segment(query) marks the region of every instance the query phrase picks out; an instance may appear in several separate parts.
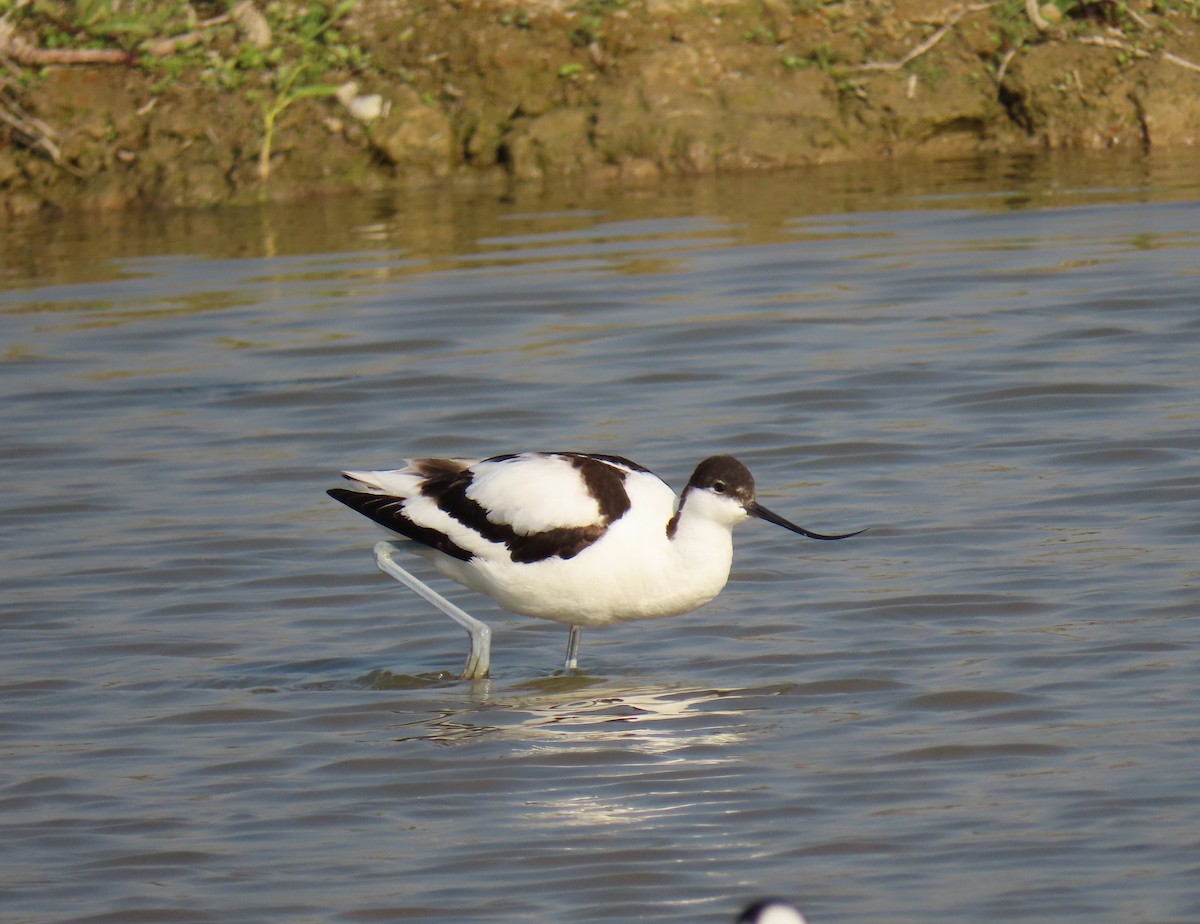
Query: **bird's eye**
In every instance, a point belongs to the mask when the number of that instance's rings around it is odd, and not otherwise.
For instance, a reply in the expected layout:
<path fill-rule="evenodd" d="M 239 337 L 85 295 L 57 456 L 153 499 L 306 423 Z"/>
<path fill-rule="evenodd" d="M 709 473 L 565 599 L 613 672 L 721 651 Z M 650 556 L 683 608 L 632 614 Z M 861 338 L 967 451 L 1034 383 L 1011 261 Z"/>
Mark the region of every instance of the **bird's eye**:
<path fill-rule="evenodd" d="M 724 494 L 726 490 L 726 484 L 721 481 L 717 481 L 713 483 L 712 487 L 715 492 L 719 494 Z"/>

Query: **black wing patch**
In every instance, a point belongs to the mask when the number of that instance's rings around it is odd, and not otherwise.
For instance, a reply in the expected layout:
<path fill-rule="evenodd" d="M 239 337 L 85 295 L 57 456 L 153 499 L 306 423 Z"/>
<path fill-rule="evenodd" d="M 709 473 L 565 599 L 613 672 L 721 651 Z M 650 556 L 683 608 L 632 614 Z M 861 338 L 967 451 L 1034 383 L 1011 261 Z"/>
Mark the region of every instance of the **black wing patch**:
<path fill-rule="evenodd" d="M 328 495 L 386 528 L 452 557 L 464 561 L 469 561 L 474 555 L 455 543 L 440 531 L 417 524 L 404 515 L 402 508 L 404 499 L 392 496 L 353 491 L 348 489 L 335 488 L 327 491 Z"/>
<path fill-rule="evenodd" d="M 466 494 L 473 481 L 473 473 L 460 463 L 450 460 L 425 459 L 416 461 L 413 466 L 424 478 L 420 486 L 420 494 L 434 500 L 441 510 L 489 542 L 505 545 L 514 563 L 533 563 L 553 558 L 571 559 L 600 539 L 610 524 L 628 512 L 632 504 L 624 485 L 626 473 L 614 463 L 643 473 L 647 470 L 621 457 L 564 452 L 545 454 L 566 459 L 579 471 L 589 493 L 597 502 L 601 516 L 598 522 L 575 527 L 559 527 L 532 534 L 519 534 L 508 524 L 499 524 L 489 520 L 485 508 Z M 403 513 L 403 498 L 341 489 L 330 489 L 329 495 L 386 528 L 460 560 L 469 562 L 474 555 L 455 543 L 441 531 L 415 523 Z M 484 461 L 508 461 L 517 455 L 493 457 Z"/>
<path fill-rule="evenodd" d="M 420 493 L 435 500 L 440 509 L 488 541 L 506 546 L 514 563 L 533 563 L 556 557 L 567 559 L 573 558 L 604 535 L 609 524 L 627 511 L 630 505 L 623 483 L 625 473 L 602 462 L 572 453 L 569 460 L 580 470 L 589 491 L 597 501 L 602 517 L 601 522 L 575 527 L 559 527 L 531 534 L 520 534 L 508 524 L 494 522 L 488 518 L 486 509 L 467 494 L 473 480 L 471 471 L 440 474 L 423 481 Z"/>
<path fill-rule="evenodd" d="M 613 466 L 609 461 L 630 465 L 634 464 L 617 457 L 596 456 L 570 453 L 564 455 L 568 457 L 583 479 L 589 493 L 597 502 L 605 528 L 630 510 L 631 503 L 624 485 L 626 474 L 622 469 Z"/>

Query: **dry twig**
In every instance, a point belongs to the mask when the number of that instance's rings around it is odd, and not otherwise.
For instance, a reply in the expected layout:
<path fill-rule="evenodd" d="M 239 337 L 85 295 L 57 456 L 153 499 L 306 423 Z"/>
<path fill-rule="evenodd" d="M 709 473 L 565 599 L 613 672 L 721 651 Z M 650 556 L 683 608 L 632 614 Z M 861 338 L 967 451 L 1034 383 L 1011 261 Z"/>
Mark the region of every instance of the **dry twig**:
<path fill-rule="evenodd" d="M 1200 72 L 1200 65 L 1187 59 L 1162 50 L 1161 55 L 1164 60 L 1177 66 L 1194 71 Z"/>
<path fill-rule="evenodd" d="M 114 49 L 45 49 L 30 45 L 14 35 L 6 40 L 0 40 L 0 54 L 19 64 L 28 66 L 94 64 L 125 64 L 131 61 L 132 57 L 128 52 Z"/>
<path fill-rule="evenodd" d="M 32 45 L 12 33 L 11 27 L 0 31 L 0 60 L 11 60 L 14 64 L 27 66 L 66 65 L 128 64 L 135 62 L 136 54 L 118 49 L 45 49 Z M 186 47 L 199 43 L 206 38 L 206 30 L 235 21 L 250 40 L 259 47 L 268 47 L 271 41 L 269 25 L 250 0 L 244 0 L 228 12 L 197 23 L 197 29 L 179 35 L 147 40 L 140 47 L 138 53 L 155 57 L 167 57 Z"/>
<path fill-rule="evenodd" d="M 898 60 L 890 62 L 869 62 L 853 67 L 857 71 L 895 71 L 901 69 L 913 60 L 933 48 L 964 15 L 989 8 L 994 5 L 994 1 L 965 6 L 957 5 L 948 9 L 947 13 L 942 25 L 926 40 L 913 48 Z"/>
<path fill-rule="evenodd" d="M 1025 0 L 1025 6 L 1027 15 L 1039 32 L 1043 32 L 1049 29 L 1052 25 L 1042 15 L 1039 7 L 1038 0 Z"/>
<path fill-rule="evenodd" d="M 1103 36 L 1086 36 L 1078 39 L 1079 43 L 1092 46 L 1101 47 L 1117 50 L 1139 59 L 1147 59 L 1155 56 L 1151 53 L 1125 40 Z M 1199 64 L 1164 50 L 1159 52 L 1159 56 L 1165 61 L 1179 67 L 1193 71 L 1200 72 Z"/>
<path fill-rule="evenodd" d="M 58 134 L 53 128 L 35 117 L 10 110 L 7 106 L 0 104 L 0 122 L 9 126 L 16 141 L 31 150 L 42 153 L 55 164 L 75 176 L 82 178 L 84 173 L 62 158 L 61 150 L 55 140 Z"/>
<path fill-rule="evenodd" d="M 1013 58 L 1018 53 L 1018 47 L 1014 46 L 1005 53 L 1001 60 L 994 79 L 997 85 L 1002 84 L 1009 65 Z"/>

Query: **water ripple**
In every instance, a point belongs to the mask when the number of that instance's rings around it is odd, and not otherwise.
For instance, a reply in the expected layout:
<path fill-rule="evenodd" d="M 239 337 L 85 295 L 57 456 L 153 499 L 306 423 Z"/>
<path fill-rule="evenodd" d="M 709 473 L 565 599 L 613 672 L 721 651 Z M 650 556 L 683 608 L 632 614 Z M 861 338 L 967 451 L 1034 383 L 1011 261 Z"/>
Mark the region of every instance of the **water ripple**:
<path fill-rule="evenodd" d="M 581 920 L 728 921 L 749 896 L 785 893 L 819 922 L 1194 920 L 1200 913 L 1196 806 L 1200 493 L 1195 290 L 1200 221 L 1195 167 L 1139 162 L 1129 175 L 1077 156 L 1060 173 L 1052 158 L 881 170 L 873 190 L 858 171 L 722 180 L 578 200 L 382 199 L 183 216 L 96 216 L 86 228 L 7 229 L 0 380 L 2 553 L 0 916 L 17 921 L 202 921 Z M 492 679 L 457 681 L 467 644 L 462 631 L 375 571 L 372 530 L 323 497 L 341 466 L 382 467 L 424 452 L 471 455 L 544 447 L 617 451 L 652 466 L 678 487 L 704 455 L 735 452 L 754 469 L 764 502 L 814 529 L 872 529 L 849 543 L 811 543 L 758 523 L 740 529 L 731 583 L 715 602 L 690 616 L 584 632 L 581 672 L 562 676 L 563 627 L 505 615 L 465 590 L 450 595 L 495 627 Z"/>

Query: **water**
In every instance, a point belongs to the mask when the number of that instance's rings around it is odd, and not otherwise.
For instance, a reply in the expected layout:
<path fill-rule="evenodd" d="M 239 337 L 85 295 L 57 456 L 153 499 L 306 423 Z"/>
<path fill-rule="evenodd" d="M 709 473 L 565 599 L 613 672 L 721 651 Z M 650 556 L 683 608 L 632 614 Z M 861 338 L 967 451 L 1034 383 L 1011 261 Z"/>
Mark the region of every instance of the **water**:
<path fill-rule="evenodd" d="M 0 301 L 0 507 L 0 918 L 7 922 L 727 921 L 748 898 L 776 892 L 798 901 L 813 922 L 1180 922 L 1200 920 L 1200 564 L 1200 170 L 1171 160 L 1124 164 L 1072 160 L 889 166 L 495 201 L 483 196 L 317 202 L 294 208 L 48 221 L 4 230 Z M 579 676 L 559 677 L 565 629 L 505 614 L 464 590 L 450 596 L 494 626 L 493 679 L 477 685 L 453 679 L 467 651 L 463 632 L 373 568 L 374 528 L 323 495 L 341 467 L 384 467 L 412 454 L 482 455 L 530 447 L 628 454 L 679 486 L 703 455 L 734 452 L 757 474 L 763 503 L 817 531 L 872 530 L 842 543 L 814 543 L 753 521 L 740 529 L 733 578 L 718 601 L 688 616 L 584 632 Z"/>

